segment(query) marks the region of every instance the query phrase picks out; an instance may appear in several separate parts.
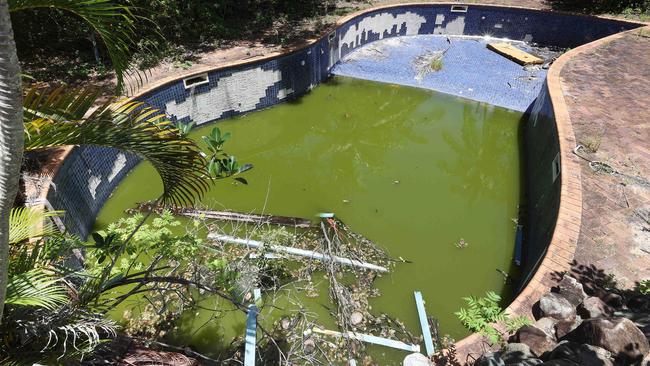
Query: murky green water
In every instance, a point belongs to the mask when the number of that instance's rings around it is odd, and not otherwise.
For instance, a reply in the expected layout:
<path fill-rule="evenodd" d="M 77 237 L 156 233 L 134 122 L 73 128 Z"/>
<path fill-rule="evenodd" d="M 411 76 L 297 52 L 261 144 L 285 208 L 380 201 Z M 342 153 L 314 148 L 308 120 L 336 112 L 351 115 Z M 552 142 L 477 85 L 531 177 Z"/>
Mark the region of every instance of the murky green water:
<path fill-rule="evenodd" d="M 442 332 L 459 339 L 467 334 L 453 313 L 463 305 L 462 297 L 492 290 L 507 296 L 509 291 L 498 269 L 510 272 L 514 247 L 515 225 L 520 199 L 520 155 L 518 141 L 521 113 L 425 90 L 351 79 L 335 78 L 299 100 L 218 123 L 222 131 L 232 132 L 234 138 L 227 143 L 227 151 L 243 162 L 253 163 L 256 167 L 245 175 L 250 185 L 233 185 L 231 180 L 219 182 L 202 203 L 213 208 L 311 218 L 319 212 L 333 212 L 353 229 L 386 248 L 392 256 L 411 260 L 411 264 L 399 264 L 394 272 L 380 279 L 377 284 L 383 295 L 373 302 L 373 311 L 388 313 L 403 320 L 414 334 L 420 334 L 413 291 L 422 291 L 428 312 L 440 320 Z M 156 198 L 162 192 L 159 180 L 150 166 L 141 163 L 121 184 L 98 217 L 97 227 L 120 218 L 124 209 L 142 201 Z M 204 324 L 210 315 L 200 311 L 188 315 L 171 340 L 207 351 L 220 342 L 230 343 L 229 334 L 244 334 L 244 316 L 236 316 L 225 322 Z M 215 125 L 207 125 L 193 132 L 194 138 L 206 133 Z M 462 239 L 469 245 L 461 249 L 455 245 Z"/>

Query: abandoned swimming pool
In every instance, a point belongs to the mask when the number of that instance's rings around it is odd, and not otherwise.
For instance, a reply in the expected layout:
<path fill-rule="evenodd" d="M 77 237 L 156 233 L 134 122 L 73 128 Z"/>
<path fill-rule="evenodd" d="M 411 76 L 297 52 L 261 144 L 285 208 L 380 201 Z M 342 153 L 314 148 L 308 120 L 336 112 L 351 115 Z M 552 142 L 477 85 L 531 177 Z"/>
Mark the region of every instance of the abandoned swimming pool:
<path fill-rule="evenodd" d="M 139 98 L 166 111 L 176 121 L 206 123 L 266 108 L 290 98 L 296 102 L 220 123 L 236 134 L 232 146 L 241 159 L 259 160 L 250 177 L 250 186 L 264 184 L 248 201 L 228 202 L 230 194 L 237 196 L 248 187 L 224 185 L 214 189 L 230 193 L 204 203 L 221 207 L 220 203 L 251 211 L 260 208 L 260 192 L 300 197 L 295 206 L 286 209 L 304 217 L 316 211 L 333 211 L 351 227 L 390 249 L 390 255 L 400 256 L 398 248 L 418 260 L 423 241 L 432 258 L 429 267 L 415 263 L 400 265 L 393 274 L 379 279 L 383 294 L 376 302 L 376 309 L 401 310 L 397 305 L 407 291 L 401 284 L 412 283 L 414 287 L 436 286 L 454 301 L 447 303 L 426 291 L 427 309 L 442 321 L 443 331 L 460 336 L 465 334 L 450 314 L 460 303 L 460 297 L 490 288 L 506 291 L 498 268 L 507 272 L 512 265 L 515 223 L 522 205 L 526 214 L 522 275 L 514 291 L 525 285 L 543 256 L 554 227 L 559 199 L 560 170 L 558 134 L 545 82 L 545 69 L 523 69 L 485 51 L 483 41 L 508 37 L 523 49 L 533 44 L 552 46 L 561 51 L 635 26 L 626 22 L 513 8 L 469 5 L 430 4 L 386 7 L 357 14 L 341 22 L 336 30 L 308 47 L 281 57 L 253 60 L 166 83 L 141 94 Z M 77 147 L 67 159 L 55 178 L 58 190 L 49 190 L 48 199 L 55 208 L 77 213 L 65 217 L 67 228 L 83 237 L 87 236 L 100 209 L 99 225 L 117 217 L 119 201 L 130 202 L 152 198 L 123 188 L 146 175 L 146 167 L 137 168 L 113 194 L 115 188 L 138 162 L 137 158 L 99 147 Z M 361 122 L 373 126 L 373 119 L 350 123 L 366 107 L 366 115 L 382 120 L 369 101 L 364 108 L 337 98 L 345 110 L 330 105 L 332 121 L 321 110 L 301 115 L 289 129 L 289 117 L 276 124 L 285 135 L 276 136 L 274 126 L 260 127 L 265 115 L 281 114 L 316 101 L 334 87 L 386 95 L 393 108 L 408 110 L 408 118 L 393 112 L 394 126 L 366 130 Z M 396 41 L 407 56 L 421 56 L 409 50 L 425 47 L 430 55 L 453 44 L 461 47 L 451 49 L 440 73 L 413 74 L 413 63 L 407 57 L 392 65 L 395 72 L 386 72 L 386 59 L 375 57 L 360 61 L 353 54 L 370 45 L 383 52 L 394 45 L 381 42 Z M 330 73 L 427 88 L 474 100 L 470 101 L 401 86 L 367 86 L 372 83 L 339 79 L 340 83 L 318 86 Z M 312 152 L 309 160 L 273 145 L 273 141 L 254 141 L 246 126 Z M 265 157 L 280 156 L 312 169 L 323 161 L 327 169 L 312 177 L 297 176 L 297 181 L 289 181 L 292 166 Z M 488 202 L 490 195 L 501 204 L 500 214 L 494 214 L 491 207 L 480 207 L 474 212 L 462 209 L 462 204 Z M 494 252 L 488 251 L 474 230 L 498 231 L 493 237 Z M 410 230 L 420 235 L 414 239 L 421 247 L 404 247 L 397 234 L 411 235 Z M 461 270 L 474 272 L 475 281 L 457 284 L 454 274 Z M 449 194 L 442 195 L 422 183 L 426 179 L 447 186 Z M 472 260 L 472 250 L 483 251 L 487 264 L 479 269 Z M 319 188 L 319 193 L 286 190 L 308 182 Z M 450 232 L 432 233 L 426 217 Z M 488 154 L 495 152 L 505 166 L 496 176 L 492 175 L 498 160 Z M 271 173 L 262 167 L 264 162 L 283 168 L 281 173 Z M 481 181 L 486 186 L 464 185 L 464 179 Z M 228 325 L 241 335 L 243 321 Z M 383 149 L 355 142 L 378 142 Z M 180 331 L 178 343 L 190 344 Z M 389 229 L 386 221 L 405 228 Z M 456 246 L 461 240 L 468 245 L 462 249 Z M 453 260 L 468 261 L 465 268 Z M 399 315 L 412 324 L 415 318 Z M 340 139 L 331 143 L 328 133 Z M 433 255 L 434 248 L 442 248 L 440 254 Z M 102 208 L 111 193 L 114 197 Z M 184 323 L 193 326 L 189 316 Z M 405 203 L 416 203 L 415 210 Z M 474 194 L 461 195 L 464 189 Z M 322 149 L 332 155 L 323 157 Z M 453 225 L 445 219 L 455 218 Z"/>
<path fill-rule="evenodd" d="M 510 273 L 514 253 L 515 233 L 521 199 L 521 165 L 519 141 L 523 113 L 447 95 L 404 86 L 337 77 L 296 101 L 221 122 L 219 128 L 234 135 L 227 150 L 255 168 L 245 174 L 248 186 L 231 181 L 217 183 L 200 204 L 208 209 L 314 218 L 320 212 L 332 212 L 347 225 L 387 250 L 391 257 L 409 259 L 377 282 L 381 295 L 372 302 L 373 309 L 401 319 L 412 329 L 418 329 L 415 305 L 405 308 L 405 303 L 411 303 L 413 291 L 423 291 L 430 313 L 440 320 L 442 330 L 458 339 L 467 334 L 453 314 L 462 306 L 462 296 L 495 291 L 508 297 L 511 290 L 502 273 Z M 160 183 L 151 179 L 156 174 L 148 164 L 141 164 L 124 180 L 104 206 L 97 219 L 98 228 L 117 219 L 139 202 L 155 199 L 162 191 Z M 194 320 L 195 328 L 185 329 L 185 336 L 213 348 L 216 334 L 224 335 L 224 328 L 191 336 L 202 324 Z M 192 137 L 208 134 L 211 125 L 193 131 Z M 327 302 L 326 292 L 317 300 Z"/>

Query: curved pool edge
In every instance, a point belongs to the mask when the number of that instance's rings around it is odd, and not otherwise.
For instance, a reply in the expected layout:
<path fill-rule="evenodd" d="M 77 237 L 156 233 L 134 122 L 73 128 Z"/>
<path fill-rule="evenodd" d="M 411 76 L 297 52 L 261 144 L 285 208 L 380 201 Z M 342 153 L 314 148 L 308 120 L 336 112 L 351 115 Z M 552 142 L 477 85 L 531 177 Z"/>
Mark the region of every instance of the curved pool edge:
<path fill-rule="evenodd" d="M 565 66 L 575 57 L 585 52 L 593 50 L 618 39 L 629 33 L 638 32 L 637 28 L 609 36 L 586 44 L 571 50 L 559 57 L 548 70 L 546 84 L 553 109 L 555 121 L 558 131 L 561 161 L 560 200 L 558 214 L 551 240 L 533 276 L 505 310 L 508 314 L 516 316 L 526 316 L 533 319 L 532 311 L 534 304 L 557 284 L 557 275 L 570 271 L 576 249 L 582 221 L 582 185 L 580 159 L 573 151 L 577 144 L 570 115 L 563 91 L 561 74 Z M 488 342 L 479 334 L 475 333 L 457 342 L 458 360 L 464 363 L 477 358 L 491 348 Z M 644 23 L 649 27 L 650 23 Z"/>
<path fill-rule="evenodd" d="M 559 140 L 561 163 L 559 207 L 551 240 L 545 252 L 531 278 L 506 309 L 509 314 L 531 316 L 532 305 L 554 285 L 552 274 L 568 271 L 574 255 L 581 226 L 582 206 L 582 191 L 579 158 L 572 153 L 576 142 L 567 105 L 564 96 L 561 83 L 561 70 L 574 56 L 601 46 L 638 29 L 633 29 L 611 35 L 577 47 L 559 57 L 549 69 L 546 82 L 557 129 L 557 136 Z M 323 40 L 328 34 L 358 17 L 381 10 L 413 6 L 437 6 L 466 5 L 458 2 L 432 3 L 428 2 L 412 2 L 367 8 L 344 16 L 326 30 L 320 37 L 311 39 L 297 46 L 244 60 L 230 62 L 217 66 L 207 66 L 157 81 L 141 89 L 128 98 L 137 99 L 168 84 L 174 83 L 191 76 L 268 61 L 306 49 Z M 490 348 L 480 335 L 473 334 L 455 343 L 459 360 L 465 362 Z M 608 19 L 642 26 L 650 23 L 606 17 L 597 17 L 566 12 L 504 5 L 471 3 L 467 6 L 484 6 L 508 9 L 520 9 L 601 19 Z M 48 185 L 37 195 L 41 199 L 36 205 L 44 207 L 52 185 Z M 62 158 L 48 168 L 48 173 L 54 176 L 66 160 Z M 69 156 L 76 147 L 65 147 L 64 157 Z"/>

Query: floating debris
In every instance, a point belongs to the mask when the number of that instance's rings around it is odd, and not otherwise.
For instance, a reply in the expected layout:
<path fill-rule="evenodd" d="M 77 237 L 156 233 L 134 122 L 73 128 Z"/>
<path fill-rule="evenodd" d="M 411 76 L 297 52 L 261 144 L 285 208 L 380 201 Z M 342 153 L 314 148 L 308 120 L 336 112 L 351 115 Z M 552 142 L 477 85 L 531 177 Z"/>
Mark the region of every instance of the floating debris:
<path fill-rule="evenodd" d="M 352 259 L 335 256 L 332 256 L 314 251 L 284 246 L 268 244 L 256 240 L 237 238 L 232 236 L 210 233 L 212 234 L 208 234 L 208 239 L 218 241 L 235 244 L 241 244 L 253 248 L 264 249 L 268 249 L 275 252 L 280 252 L 313 259 L 326 262 L 335 262 L 346 265 L 359 267 L 375 271 L 384 272 L 388 272 L 388 268 Z"/>

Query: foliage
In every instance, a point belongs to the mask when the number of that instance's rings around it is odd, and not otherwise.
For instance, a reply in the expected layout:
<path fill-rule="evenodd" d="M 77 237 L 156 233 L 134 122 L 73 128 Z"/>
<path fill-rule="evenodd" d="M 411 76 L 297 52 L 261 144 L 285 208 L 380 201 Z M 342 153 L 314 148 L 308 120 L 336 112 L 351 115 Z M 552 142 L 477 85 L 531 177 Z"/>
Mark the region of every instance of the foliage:
<path fill-rule="evenodd" d="M 295 25 L 299 20 L 328 13 L 335 7 L 336 0 L 202 0 L 194 1 L 172 0 L 95 0 L 91 1 L 67 0 L 60 2 L 77 4 L 88 3 L 99 8 L 113 6 L 118 7 L 115 15 L 123 15 L 123 20 L 115 16 L 108 20 L 116 23 L 120 19 L 125 26 L 119 28 L 120 34 L 115 35 L 123 46 L 119 49 L 129 53 L 124 56 L 135 53 L 133 65 L 146 68 L 154 66 L 160 60 L 165 58 L 182 66 L 195 59 L 194 52 L 213 48 L 225 40 L 258 39 L 272 35 L 272 42 L 283 41 L 276 36 L 290 33 L 300 28 Z M 96 62 L 91 34 L 105 34 L 93 29 L 102 29 L 104 22 L 91 26 L 82 18 L 57 6 L 53 8 L 34 8 L 29 11 L 14 11 L 12 17 L 20 59 L 27 64 L 29 72 L 39 76 L 39 80 L 47 81 L 53 77 L 69 81 L 71 76 L 82 78 L 84 74 L 95 74 L 101 71 L 103 63 Z M 111 56 L 105 40 L 98 45 L 100 56 Z M 49 73 L 53 71 L 48 64 L 55 62 L 59 65 L 56 76 Z M 71 62 L 84 67 L 69 67 Z M 33 0 L 16 0 L 27 4 Z M 39 61 L 45 57 L 48 65 Z"/>
<path fill-rule="evenodd" d="M 638 290 L 640 294 L 645 295 L 650 295 L 650 280 L 643 280 L 639 282 L 638 286 Z"/>
<path fill-rule="evenodd" d="M 10 261 L 6 302 L 0 329 L 4 341 L 0 345 L 0 363 L 26 363 L 41 362 L 52 364 L 73 355 L 77 357 L 93 350 L 101 340 L 115 336 L 115 327 L 112 322 L 76 306 L 68 294 L 75 292 L 67 278 L 74 274 L 74 269 L 61 267 L 76 242 L 75 238 L 64 238 L 55 234 L 49 221 L 55 213 L 28 208 L 13 208 L 10 217 L 10 236 L 12 240 L 9 256 Z M 46 362 L 53 353 L 58 360 Z"/>
<path fill-rule="evenodd" d="M 208 165 L 207 165 L 210 176 L 217 179 L 221 179 L 239 174 L 251 169 L 254 167 L 250 164 L 245 164 L 240 166 L 236 158 L 224 152 L 223 147 L 224 143 L 232 136 L 229 132 L 222 134 L 218 127 L 214 127 L 209 135 L 202 136 L 203 140 L 207 146 L 208 150 L 210 153 Z M 233 178 L 243 184 L 249 184 L 244 178 L 238 177 Z"/>
<path fill-rule="evenodd" d="M 178 129 L 180 137 L 184 137 L 188 135 L 193 127 L 194 127 L 196 122 L 192 121 L 188 123 L 176 122 L 176 128 Z"/>
<path fill-rule="evenodd" d="M 67 145 L 83 144 L 113 147 L 135 154 L 149 161 L 160 175 L 163 185 L 163 202 L 175 204 L 193 204 L 195 199 L 201 197 L 208 187 L 210 178 L 205 175 L 206 162 L 196 144 L 191 140 L 181 136 L 178 130 L 166 117 L 162 112 L 146 106 L 140 102 L 111 99 L 92 111 L 91 107 L 98 101 L 99 91 L 88 88 L 79 89 L 62 87 L 49 90 L 40 90 L 34 87 L 26 91 L 24 99 L 25 149 L 30 150 Z"/>
<path fill-rule="evenodd" d="M 61 213 L 57 211 L 44 211 L 33 208 L 23 207 L 13 208 L 10 214 L 10 221 L 11 225 L 10 230 L 9 244 L 17 244 L 31 238 L 47 236 L 53 235 L 57 230 L 48 218 L 56 216 Z"/>
<path fill-rule="evenodd" d="M 493 345 L 503 341 L 503 334 L 494 326 L 500 322 L 505 325 L 506 330 L 510 333 L 514 332 L 524 325 L 530 324 L 530 320 L 526 317 L 521 316 L 513 318 L 503 311 L 499 304 L 501 297 L 492 291 L 487 291 L 485 297 L 478 298 L 471 296 L 464 298 L 468 306 L 467 308 L 461 308 L 456 314 L 464 326 L 471 331 L 479 333 L 486 337 Z"/>
<path fill-rule="evenodd" d="M 118 83 L 117 87 L 119 91 L 123 86 L 125 77 L 134 70 L 131 65 L 133 49 L 136 44 L 136 25 L 141 19 L 132 12 L 132 7 L 119 4 L 111 0 L 8 0 L 9 8 L 12 13 L 29 10 L 40 9 L 57 9 L 65 13 L 71 14 L 83 20 L 83 27 L 90 26 L 92 37 L 97 34 L 102 41 L 116 74 Z M 130 74 L 140 78 L 138 72 Z M 20 27 L 20 22 L 12 22 Z M 80 32 L 85 35 L 89 32 Z"/>
<path fill-rule="evenodd" d="M 650 0 L 550 0 L 551 4 L 556 8 L 578 11 L 595 14 L 609 13 L 610 14 L 619 14 L 627 16 L 635 16 L 650 15 Z"/>

